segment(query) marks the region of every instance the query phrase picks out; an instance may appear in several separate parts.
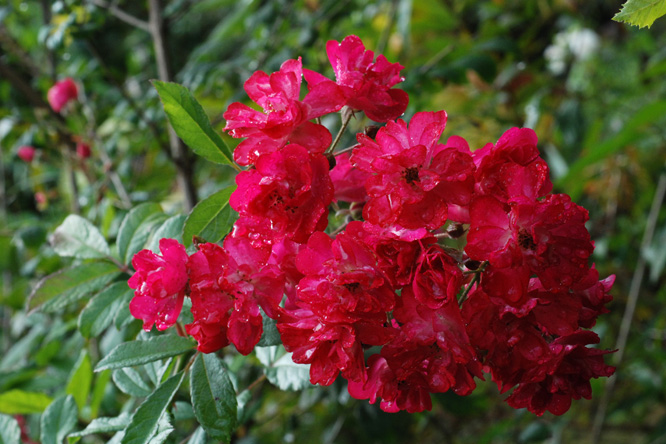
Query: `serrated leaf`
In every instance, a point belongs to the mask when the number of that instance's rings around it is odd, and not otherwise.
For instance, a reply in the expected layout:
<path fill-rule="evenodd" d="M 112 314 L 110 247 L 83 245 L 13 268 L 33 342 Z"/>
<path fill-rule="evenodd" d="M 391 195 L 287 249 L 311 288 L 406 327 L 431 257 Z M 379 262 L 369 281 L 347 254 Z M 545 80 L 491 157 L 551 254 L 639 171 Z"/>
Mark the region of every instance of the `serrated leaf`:
<path fill-rule="evenodd" d="M 150 235 L 149 229 L 152 224 L 157 222 L 156 217 L 158 218 L 162 211 L 160 205 L 156 203 L 144 203 L 136 207 L 129 211 L 123 220 L 119 229 L 117 240 L 118 251 L 121 261 L 125 264 L 129 264 L 134 254 L 143 248 Z M 149 227 L 144 226 L 149 225 Z"/>
<path fill-rule="evenodd" d="M 193 236 L 198 236 L 204 239 L 208 242 L 215 243 L 221 240 L 230 230 L 238 215 L 229 205 L 229 198 L 236 187 L 231 186 L 215 193 L 197 204 L 193 209 L 187 218 L 183 230 L 183 238 L 185 247 L 189 247 L 192 243 Z"/>
<path fill-rule="evenodd" d="M 147 248 L 157 254 L 160 254 L 159 245 L 159 241 L 164 238 L 174 239 L 182 243 L 182 236 L 183 228 L 187 215 L 176 215 L 166 220 L 153 234 L 146 248 Z"/>
<path fill-rule="evenodd" d="M 637 26 L 641 28 L 646 26 L 649 28 L 656 19 L 666 14 L 666 0 L 628 0 L 623 6 L 620 12 L 613 17 L 613 20 L 625 22 Z"/>
<path fill-rule="evenodd" d="M 234 389 L 226 369 L 222 366 L 218 358 L 213 354 L 199 354 L 196 359 L 191 369 L 190 380 L 190 387 L 192 404 L 196 418 L 209 436 L 214 439 L 225 442 L 229 442 L 237 420 L 237 403 Z"/>
<path fill-rule="evenodd" d="M 133 415 L 130 422 L 125 430 L 125 433 L 121 442 L 124 444 L 145 444 L 149 442 L 158 430 L 160 419 L 168 407 L 171 401 L 181 384 L 184 378 L 184 372 L 171 377 L 157 388 L 137 409 Z"/>
<path fill-rule="evenodd" d="M 68 216 L 59 227 L 58 226 L 49 239 L 52 246 L 58 255 L 66 257 L 73 257 L 84 259 L 104 258 L 110 256 L 111 252 L 107 242 L 101 233 L 92 223 L 80 216 L 72 214 Z"/>
<path fill-rule="evenodd" d="M 269 367 L 265 368 L 265 373 L 269 381 L 274 385 L 278 387 L 282 390 L 290 390 L 297 391 L 313 385 L 310 382 L 310 365 L 298 364 L 293 362 L 291 353 L 287 353 L 281 357 Z"/>
<path fill-rule="evenodd" d="M 79 264 L 44 277 L 37 285 L 28 299 L 28 310 L 33 310 L 39 307 L 46 312 L 55 311 L 81 299 L 87 295 L 99 290 L 120 275 L 119 267 L 109 262 L 102 261 Z"/>
<path fill-rule="evenodd" d="M 115 370 L 112 375 L 113 380 L 117 387 L 123 392 L 131 396 L 142 397 L 148 396 L 152 391 L 152 390 L 137 371 L 129 367 Z"/>
<path fill-rule="evenodd" d="M 0 414 L 0 444 L 19 444 L 21 435 L 20 427 L 16 419 L 10 416 L 4 414 Z"/>
<path fill-rule="evenodd" d="M 186 88 L 178 84 L 158 81 L 152 81 L 153 85 L 157 90 L 168 118 L 177 135 L 197 154 L 214 163 L 230 165 L 234 166 L 232 153 L 219 134 L 213 129 L 203 108 Z"/>
<path fill-rule="evenodd" d="M 13 389 L 0 394 L 0 413 L 3 413 L 11 415 L 18 414 L 24 414 L 41 413 L 52 403 L 52 398 L 42 393 L 24 391 L 19 389 Z"/>
<path fill-rule="evenodd" d="M 74 367 L 69 379 L 65 392 L 73 397 L 79 410 L 83 409 L 86 403 L 91 388 L 93 376 L 91 360 L 89 355 L 86 350 L 83 350 L 80 355 Z"/>
<path fill-rule="evenodd" d="M 114 283 L 93 297 L 81 312 L 78 319 L 78 327 L 83 337 L 88 338 L 97 336 L 103 332 L 111 323 L 118 312 L 122 305 L 127 304 L 135 291 L 128 287 L 127 282 L 123 281 Z"/>
<path fill-rule="evenodd" d="M 130 413 L 122 413 L 117 417 L 105 417 L 93 419 L 84 430 L 78 432 L 72 433 L 68 435 L 69 438 L 76 437 L 80 437 L 100 433 L 108 433 L 123 430 L 129 424 L 130 418 Z"/>
<path fill-rule="evenodd" d="M 158 428 L 156 433 L 150 440 L 148 444 L 161 444 L 165 442 L 169 435 L 173 432 L 174 428 L 169 420 L 168 412 L 165 412 L 160 419 L 158 423 Z"/>
<path fill-rule="evenodd" d="M 41 416 L 40 425 L 40 430 L 41 444 L 59 444 L 75 426 L 77 421 L 77 407 L 74 398 L 70 395 L 56 399 L 51 403 Z"/>
<path fill-rule="evenodd" d="M 95 372 L 107 369 L 114 369 L 138 365 L 152 362 L 157 360 L 182 354 L 193 349 L 193 344 L 190 339 L 174 335 L 160 335 L 144 341 L 134 341 L 123 343 L 118 345 L 106 356 L 99 362 L 95 368 Z"/>

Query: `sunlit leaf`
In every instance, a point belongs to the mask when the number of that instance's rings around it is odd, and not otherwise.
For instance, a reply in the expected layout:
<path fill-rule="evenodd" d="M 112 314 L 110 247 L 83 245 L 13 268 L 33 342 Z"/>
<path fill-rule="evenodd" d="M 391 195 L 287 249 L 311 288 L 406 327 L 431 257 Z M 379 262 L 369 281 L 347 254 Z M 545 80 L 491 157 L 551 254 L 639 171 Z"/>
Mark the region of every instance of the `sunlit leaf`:
<path fill-rule="evenodd" d="M 623 6 L 620 12 L 613 17 L 613 20 L 624 22 L 637 26 L 641 28 L 646 26 L 649 28 L 656 19 L 666 14 L 666 0 L 628 0 Z"/>
<path fill-rule="evenodd" d="M 75 214 L 68 216 L 50 237 L 50 242 L 55 251 L 61 256 L 68 256 L 83 259 L 102 258 L 110 256 L 110 250 L 106 241 L 98 229 L 87 220 Z"/>
<path fill-rule="evenodd" d="M 221 240 L 230 230 L 237 217 L 237 213 L 229 206 L 229 197 L 236 187 L 232 186 L 215 193 L 197 204 L 188 216 L 183 229 L 183 234 L 184 246 L 189 247 L 192 243 L 193 236 L 197 236 L 204 239 L 208 242 L 215 243 Z"/>

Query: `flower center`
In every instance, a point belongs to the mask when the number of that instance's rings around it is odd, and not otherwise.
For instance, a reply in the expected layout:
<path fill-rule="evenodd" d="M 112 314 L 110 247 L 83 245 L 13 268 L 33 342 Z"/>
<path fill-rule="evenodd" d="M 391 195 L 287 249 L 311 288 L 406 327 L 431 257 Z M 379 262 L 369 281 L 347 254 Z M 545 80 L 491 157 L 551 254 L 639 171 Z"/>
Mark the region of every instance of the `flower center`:
<path fill-rule="evenodd" d="M 518 234 L 518 243 L 521 248 L 528 250 L 536 250 L 536 244 L 533 239 L 530 233 L 525 229 L 521 229 Z"/>
<path fill-rule="evenodd" d="M 410 168 L 405 169 L 402 174 L 405 179 L 408 183 L 418 182 L 419 180 L 418 168 L 414 167 L 410 167 Z"/>

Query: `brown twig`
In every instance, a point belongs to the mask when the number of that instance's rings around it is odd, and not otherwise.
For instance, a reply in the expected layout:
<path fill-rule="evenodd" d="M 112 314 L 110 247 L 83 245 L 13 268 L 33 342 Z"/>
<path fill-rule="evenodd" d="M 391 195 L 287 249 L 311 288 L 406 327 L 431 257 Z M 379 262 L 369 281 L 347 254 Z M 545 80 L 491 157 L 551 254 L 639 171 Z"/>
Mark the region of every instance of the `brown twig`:
<path fill-rule="evenodd" d="M 150 27 L 149 23 L 143 20 L 137 18 L 116 7 L 115 5 L 109 3 L 102 0 L 89 0 L 94 5 L 108 10 L 109 13 L 117 18 L 122 21 L 130 25 L 147 32 L 150 32 Z"/>
<path fill-rule="evenodd" d="M 172 159 L 177 171 L 179 186 L 183 190 L 185 201 L 185 206 L 188 211 L 192 209 L 196 204 L 197 200 L 197 196 L 193 178 L 194 160 L 171 126 L 168 126 L 168 132 Z M 159 80 L 166 82 L 171 81 L 171 75 L 166 46 L 165 30 L 162 9 L 162 5 L 160 0 L 149 0 L 149 30 L 153 43 L 158 71 Z"/>

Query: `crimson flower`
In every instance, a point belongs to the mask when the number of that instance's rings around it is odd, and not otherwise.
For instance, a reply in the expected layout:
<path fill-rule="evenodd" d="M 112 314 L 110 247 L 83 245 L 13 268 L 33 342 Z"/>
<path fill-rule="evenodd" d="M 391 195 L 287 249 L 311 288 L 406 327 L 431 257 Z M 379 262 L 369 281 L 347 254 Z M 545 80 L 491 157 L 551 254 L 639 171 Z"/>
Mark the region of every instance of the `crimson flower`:
<path fill-rule="evenodd" d="M 227 237 L 223 247 L 209 243 L 199 245 L 199 251 L 190 257 L 190 283 L 192 306 L 194 321 L 186 326 L 186 331 L 198 341 L 198 350 L 207 353 L 214 352 L 232 342 L 241 354 L 247 355 L 252 351 L 259 340 L 263 331 L 263 323 L 260 306 L 268 316 L 276 317 L 284 286 L 284 278 L 276 266 L 265 264 L 271 251 L 254 247 L 245 239 Z"/>
<path fill-rule="evenodd" d="M 282 64 L 280 70 L 269 75 L 261 71 L 255 72 L 245 83 L 245 90 L 250 98 L 261 107 L 262 111 L 255 110 L 244 104 L 237 102 L 230 105 L 223 116 L 227 121 L 225 129 L 233 137 L 249 137 L 236 147 L 234 154 L 235 161 L 241 165 L 248 165 L 256 162 L 260 155 L 270 153 L 280 149 L 289 141 L 307 147 L 311 153 L 323 153 L 332 141 L 331 133 L 323 126 L 308 121 L 312 119 L 339 110 L 342 106 L 342 94 L 338 86 L 330 80 L 314 86 L 301 102 L 300 97 L 300 90 L 302 79 L 302 61 L 298 60 L 288 60 Z"/>
<path fill-rule="evenodd" d="M 79 158 L 84 159 L 86 159 L 90 157 L 91 153 L 91 149 L 89 144 L 82 142 L 78 142 L 76 145 L 76 152 Z"/>
<path fill-rule="evenodd" d="M 333 198 L 333 187 L 328 173 L 329 165 L 327 159 L 322 155 L 310 155 L 307 149 L 297 144 L 289 144 L 279 151 L 261 156 L 256 163 L 256 168 L 239 173 L 236 177 L 238 187 L 230 197 L 230 206 L 242 216 L 259 221 L 266 221 L 263 225 L 270 228 L 261 235 L 270 238 L 278 238 L 287 237 L 299 243 L 305 242 L 313 231 L 323 230 L 328 222 L 328 207 Z"/>
<path fill-rule="evenodd" d="M 174 239 L 160 239 L 159 246 L 161 256 L 156 254 L 149 250 L 143 250 L 134 255 L 132 264 L 136 271 L 128 282 L 129 287 L 135 290 L 135 295 L 130 304 L 130 312 L 135 318 L 143 320 L 143 329 L 149 332 L 154 323 L 159 331 L 165 330 L 176 322 L 182 308 L 188 277 L 187 269 L 188 257 L 184 246 Z"/>
<path fill-rule="evenodd" d="M 78 88 L 75 82 L 71 78 L 67 78 L 56 83 L 47 91 L 47 99 L 51 107 L 54 111 L 59 113 L 70 101 L 78 99 Z"/>
<path fill-rule="evenodd" d="M 311 364 L 310 379 L 313 384 L 330 385 L 341 371 L 345 378 L 352 380 L 363 380 L 365 373 L 365 365 L 363 355 L 363 345 L 381 345 L 387 342 L 392 332 L 385 327 L 386 312 L 392 310 L 395 296 L 384 275 L 378 267 L 375 255 L 354 233 L 358 233 L 360 222 L 351 222 L 351 229 L 337 235 L 334 240 L 322 232 L 315 232 L 298 254 L 296 263 L 299 271 L 305 275 L 299 282 L 294 306 L 278 324 L 285 348 L 293 354 L 294 362 Z"/>
<path fill-rule="evenodd" d="M 395 119 L 404 113 L 408 103 L 408 95 L 405 91 L 391 88 L 405 79 L 399 73 L 404 67 L 397 63 L 389 63 L 384 55 L 378 55 L 376 59 L 373 51 L 366 49 L 359 37 L 351 35 L 339 42 L 331 40 L 326 45 L 327 54 L 334 71 L 337 84 L 342 88 L 345 98 L 343 104 L 355 110 L 364 111 L 369 118 L 378 122 L 384 122 Z M 315 87 L 329 80 L 320 74 L 306 69 L 304 73 L 309 87 Z"/>
<path fill-rule="evenodd" d="M 359 144 L 354 151 L 350 162 L 359 169 L 373 174 L 364 182 L 370 199 L 363 210 L 364 219 L 370 223 L 384 227 L 392 226 L 417 231 L 425 235 L 425 229 L 433 230 L 441 227 L 447 218 L 447 201 L 462 203 L 468 201 L 472 191 L 474 167 L 471 156 L 454 147 L 437 144 L 446 124 L 446 112 L 420 112 L 413 116 L 408 127 L 404 121 L 390 122 L 378 131 L 376 141 L 362 134 L 358 135 Z"/>

